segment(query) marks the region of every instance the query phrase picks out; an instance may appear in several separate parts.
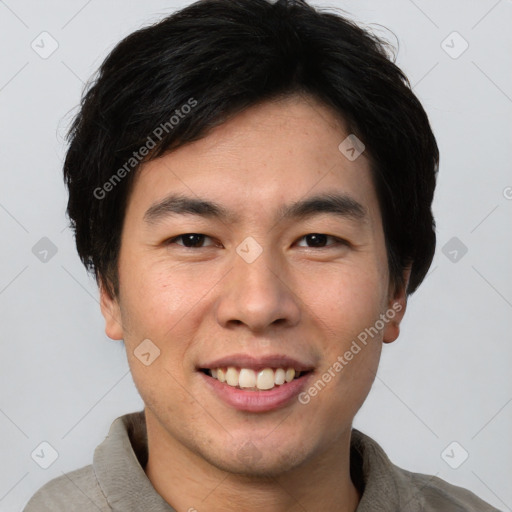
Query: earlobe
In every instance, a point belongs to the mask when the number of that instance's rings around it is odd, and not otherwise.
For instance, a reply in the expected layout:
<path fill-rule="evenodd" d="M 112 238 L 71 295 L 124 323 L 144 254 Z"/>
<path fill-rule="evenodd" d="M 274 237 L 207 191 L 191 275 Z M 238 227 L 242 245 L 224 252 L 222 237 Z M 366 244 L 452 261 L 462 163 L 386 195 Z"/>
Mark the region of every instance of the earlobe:
<path fill-rule="evenodd" d="M 411 265 L 404 270 L 403 277 L 403 285 L 395 286 L 388 302 L 388 308 L 385 314 L 388 320 L 383 332 L 383 343 L 390 343 L 394 341 L 399 337 L 400 331 L 400 324 L 406 311 L 407 301 L 407 292 L 406 292 L 409 281 L 411 270 Z"/>
<path fill-rule="evenodd" d="M 105 320 L 105 332 L 108 337 L 114 340 L 121 340 L 124 338 L 119 304 L 117 298 L 112 298 L 103 284 L 100 284 L 100 306 L 102 314 Z"/>

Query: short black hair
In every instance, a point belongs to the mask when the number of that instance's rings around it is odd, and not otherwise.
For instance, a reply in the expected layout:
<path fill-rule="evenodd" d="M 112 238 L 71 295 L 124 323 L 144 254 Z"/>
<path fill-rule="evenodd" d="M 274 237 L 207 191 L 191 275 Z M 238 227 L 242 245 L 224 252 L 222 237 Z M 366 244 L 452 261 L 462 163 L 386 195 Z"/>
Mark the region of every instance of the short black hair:
<path fill-rule="evenodd" d="M 436 240 L 435 225 L 431 209 L 439 163 L 439 152 L 427 115 L 413 91 L 407 78 L 389 55 L 390 44 L 342 15 L 314 8 L 302 0 L 201 0 L 127 36 L 107 56 L 83 96 L 80 107 L 68 134 L 69 146 L 64 165 L 64 178 L 69 191 L 68 212 L 80 259 L 113 298 L 119 291 L 117 266 L 124 215 L 135 173 L 141 164 L 208 134 L 210 130 L 245 109 L 262 102 L 298 93 L 308 95 L 330 108 L 365 145 L 382 214 L 390 278 L 396 284 L 403 284 L 403 270 L 411 265 L 411 272 L 407 293 L 413 293 L 425 277 L 434 256 Z"/>

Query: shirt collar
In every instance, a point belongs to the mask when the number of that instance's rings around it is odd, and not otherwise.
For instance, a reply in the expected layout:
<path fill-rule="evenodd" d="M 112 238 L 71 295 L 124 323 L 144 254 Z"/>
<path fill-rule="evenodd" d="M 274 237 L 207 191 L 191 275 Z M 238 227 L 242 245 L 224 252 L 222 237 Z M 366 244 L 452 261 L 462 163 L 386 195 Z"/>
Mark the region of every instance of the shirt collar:
<path fill-rule="evenodd" d="M 399 510 L 406 510 L 410 512 L 420 512 L 424 510 L 422 493 L 412 478 L 413 474 L 399 468 L 392 463 L 378 443 L 358 430 L 353 429 L 351 439 L 351 471 L 354 479 L 354 472 L 359 472 L 363 487 L 361 499 L 356 512 L 372 512 L 376 510 L 384 512 L 395 512 Z"/>
<path fill-rule="evenodd" d="M 147 436 L 144 412 L 140 411 L 119 417 L 112 424 L 107 437 L 95 450 L 93 461 L 93 469 L 100 486 L 109 504 L 115 512 L 138 512 L 142 510 L 154 512 L 176 512 L 173 508 L 157 493 L 144 471 L 148 456 L 147 449 Z"/>
<path fill-rule="evenodd" d="M 144 411 L 124 415 L 116 419 L 112 424 L 107 437 L 95 450 L 93 462 L 93 469 L 100 486 L 109 504 L 115 512 L 124 512 L 144 510 L 154 512 L 176 512 L 155 490 L 144 470 L 148 458 L 147 443 L 147 435 Z M 391 463 L 381 447 L 369 437 L 353 428 L 351 440 L 351 475 L 362 496 L 356 512 L 372 512 L 376 510 L 384 512 L 395 512 L 402 509 L 411 512 L 421 512 L 421 494 L 412 481 L 410 473 L 399 469 Z"/>

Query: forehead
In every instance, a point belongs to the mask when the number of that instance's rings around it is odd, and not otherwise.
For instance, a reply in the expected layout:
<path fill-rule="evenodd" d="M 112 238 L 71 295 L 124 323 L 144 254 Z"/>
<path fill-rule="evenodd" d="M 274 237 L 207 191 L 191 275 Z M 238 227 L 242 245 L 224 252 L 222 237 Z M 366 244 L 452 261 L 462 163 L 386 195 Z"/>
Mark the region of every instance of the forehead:
<path fill-rule="evenodd" d="M 375 209 L 377 202 L 368 160 L 364 152 L 358 158 L 348 158 L 346 151 L 348 133 L 343 123 L 331 110 L 309 97 L 294 96 L 253 106 L 213 129 L 210 133 L 201 139 L 185 145 L 142 166 L 135 178 L 129 206 L 138 205 L 139 216 L 170 194 L 209 199 L 233 213 L 251 215 L 262 218 L 267 211 L 282 209 L 283 205 L 327 193 L 342 194 L 361 204 L 366 211 Z"/>

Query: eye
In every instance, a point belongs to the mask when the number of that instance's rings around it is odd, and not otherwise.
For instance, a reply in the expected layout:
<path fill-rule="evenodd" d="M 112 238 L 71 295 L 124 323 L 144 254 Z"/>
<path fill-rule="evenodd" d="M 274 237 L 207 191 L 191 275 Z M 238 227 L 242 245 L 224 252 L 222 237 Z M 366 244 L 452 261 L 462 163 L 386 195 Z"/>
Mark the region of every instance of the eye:
<path fill-rule="evenodd" d="M 166 241 L 166 244 L 174 244 L 181 245 L 187 248 L 198 248 L 215 245 L 215 243 L 205 244 L 205 240 L 213 240 L 206 235 L 202 234 L 194 233 L 186 233 L 170 239 Z M 182 243 L 179 243 L 180 239 Z"/>
<path fill-rule="evenodd" d="M 331 246 L 346 245 L 348 244 L 343 240 L 330 235 L 323 234 L 319 233 L 310 233 L 301 238 L 300 241 L 304 240 L 309 247 L 316 248 L 322 248 Z M 335 242 L 327 245 L 327 243 L 329 239 Z M 300 242 L 298 245 L 304 247 Z"/>

